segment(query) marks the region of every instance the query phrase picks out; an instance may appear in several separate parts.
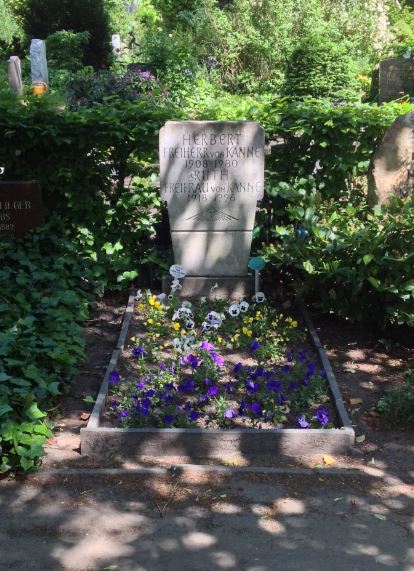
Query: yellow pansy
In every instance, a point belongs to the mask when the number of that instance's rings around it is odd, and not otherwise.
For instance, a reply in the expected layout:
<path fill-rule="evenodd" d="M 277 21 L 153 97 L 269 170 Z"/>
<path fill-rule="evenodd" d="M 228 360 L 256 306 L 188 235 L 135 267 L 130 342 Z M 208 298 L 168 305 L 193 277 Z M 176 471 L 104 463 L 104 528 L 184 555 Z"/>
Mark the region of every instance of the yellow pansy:
<path fill-rule="evenodd" d="M 156 302 L 157 301 L 155 296 L 154 295 L 150 297 L 149 300 L 149 304 L 152 306 L 154 306 Z"/>
<path fill-rule="evenodd" d="M 149 325 L 153 324 L 154 323 L 153 318 L 152 320 L 151 318 L 147 320 L 146 324 Z"/>
<path fill-rule="evenodd" d="M 172 326 L 171 326 L 175 331 L 179 331 L 180 329 L 180 324 L 177 322 L 173 322 Z"/>
<path fill-rule="evenodd" d="M 161 305 L 160 301 L 156 301 L 154 304 L 154 307 L 158 309 L 159 307 L 160 309 Z"/>

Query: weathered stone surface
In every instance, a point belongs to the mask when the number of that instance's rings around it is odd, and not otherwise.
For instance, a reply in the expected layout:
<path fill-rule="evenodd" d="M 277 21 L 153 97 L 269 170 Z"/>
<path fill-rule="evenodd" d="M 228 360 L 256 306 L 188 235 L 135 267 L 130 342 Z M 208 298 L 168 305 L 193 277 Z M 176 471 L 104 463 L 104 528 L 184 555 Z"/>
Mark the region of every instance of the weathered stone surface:
<path fill-rule="evenodd" d="M 239 276 L 235 277 L 223 276 L 199 277 L 194 276 L 186 277 L 181 281 L 182 289 L 178 292 L 180 299 L 187 299 L 205 297 L 210 300 L 220 299 L 240 301 L 242 299 L 250 300 L 254 292 L 254 276 L 250 275 L 246 276 Z M 162 279 L 162 289 L 164 293 L 170 294 L 172 280 L 171 276 L 164 275 Z"/>
<path fill-rule="evenodd" d="M 222 232 L 214 231 L 208 232 L 202 231 L 188 232 L 172 231 L 171 235 L 175 261 L 186 269 L 187 275 L 198 276 L 246 276 L 252 239 L 252 231 L 230 231 Z"/>
<path fill-rule="evenodd" d="M 373 155 L 368 174 L 368 201 L 371 205 L 387 203 L 391 195 L 395 194 L 404 198 L 414 193 L 414 111 L 405 115 L 398 117 L 385 134 Z"/>
<path fill-rule="evenodd" d="M 11 56 L 7 62 L 8 76 L 9 85 L 11 90 L 18 95 L 22 95 L 23 91 L 23 87 L 21 69 L 21 65 L 20 60 L 18 56 Z"/>
<path fill-rule="evenodd" d="M 30 47 L 31 76 L 32 83 L 39 82 L 45 83 L 47 86 L 49 83 L 48 70 L 47 66 L 46 51 L 46 45 L 44 40 L 36 39 L 32 39 Z"/>
<path fill-rule="evenodd" d="M 175 258 L 175 262 L 184 266 L 190 276 L 246 275 L 257 201 L 262 199 L 264 188 L 264 130 L 255 122 L 188 121 L 177 122 L 166 122 L 160 133 L 161 198 L 167 202 Z"/>
<path fill-rule="evenodd" d="M 408 94 L 414 97 L 414 60 L 406 58 L 391 58 L 379 62 L 379 102 L 382 103 L 394 100 Z"/>

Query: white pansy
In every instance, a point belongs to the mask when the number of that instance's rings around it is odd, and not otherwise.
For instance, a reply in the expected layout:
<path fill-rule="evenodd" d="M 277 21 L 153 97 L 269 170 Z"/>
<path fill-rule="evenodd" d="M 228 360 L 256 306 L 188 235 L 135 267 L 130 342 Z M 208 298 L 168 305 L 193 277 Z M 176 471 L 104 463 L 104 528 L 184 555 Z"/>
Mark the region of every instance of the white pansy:
<path fill-rule="evenodd" d="M 140 300 L 143 296 L 143 294 L 141 290 L 138 290 L 136 294 L 135 299 L 136 301 Z"/>
<path fill-rule="evenodd" d="M 203 321 L 201 325 L 202 329 L 205 331 L 210 330 L 212 327 L 212 325 L 206 321 Z"/>
<path fill-rule="evenodd" d="M 185 308 L 190 308 L 192 307 L 192 303 L 189 301 L 183 301 L 182 303 L 182 307 Z"/>
<path fill-rule="evenodd" d="M 189 318 L 185 322 L 185 327 L 188 329 L 194 329 L 195 325 L 195 321 L 194 320 Z"/>
<path fill-rule="evenodd" d="M 247 312 L 249 308 L 249 303 L 245 301 L 241 301 L 239 304 L 240 311 L 243 312 Z"/>
<path fill-rule="evenodd" d="M 184 350 L 186 350 L 194 348 L 198 346 L 197 342 L 196 344 L 196 339 L 194 335 L 186 335 L 182 338 Z"/>
<path fill-rule="evenodd" d="M 262 292 L 257 292 L 253 297 L 253 301 L 257 303 L 262 303 L 267 300 L 266 299 L 265 294 Z"/>
<path fill-rule="evenodd" d="M 203 297 L 200 298 L 200 302 L 201 304 L 205 304 L 207 300 L 207 298 L 203 296 Z"/>
<path fill-rule="evenodd" d="M 212 311 L 208 313 L 206 317 L 206 321 L 213 323 L 218 320 L 220 320 L 220 316 L 217 312 L 213 311 Z"/>
<path fill-rule="evenodd" d="M 157 295 L 157 300 L 161 302 L 165 301 L 167 297 L 168 296 L 164 293 L 160 293 L 162 294 Z"/>
<path fill-rule="evenodd" d="M 179 352 L 182 352 L 183 350 L 183 346 L 182 342 L 180 338 L 176 337 L 173 341 L 174 349 Z"/>
<path fill-rule="evenodd" d="M 187 307 L 182 307 L 177 310 L 177 314 L 179 319 L 184 319 L 193 318 L 193 314 L 191 310 Z"/>
<path fill-rule="evenodd" d="M 232 304 L 228 309 L 228 313 L 233 317 L 237 317 L 240 313 L 240 308 L 238 304 Z"/>

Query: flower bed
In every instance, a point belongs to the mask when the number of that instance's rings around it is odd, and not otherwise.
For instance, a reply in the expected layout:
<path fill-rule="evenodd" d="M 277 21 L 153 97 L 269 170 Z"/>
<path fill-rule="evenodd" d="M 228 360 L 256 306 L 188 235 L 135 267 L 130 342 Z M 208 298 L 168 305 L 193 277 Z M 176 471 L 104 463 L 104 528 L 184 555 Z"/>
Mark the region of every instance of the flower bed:
<path fill-rule="evenodd" d="M 164 305 L 166 300 L 149 294 L 135 300 L 135 293 L 130 296 L 117 346 L 113 353 L 87 427 L 81 429 L 81 453 L 99 463 L 134 462 L 149 458 L 157 458 L 169 462 L 193 462 L 230 461 L 265 465 L 277 463 L 282 457 L 326 453 L 348 453 L 356 437 L 345 409 L 328 360 L 305 309 L 299 306 L 307 327 L 302 328 L 293 317 L 283 316 L 260 297 L 248 307 L 239 304 L 239 311 L 219 301 L 213 303 L 213 310 L 203 299 L 189 307 L 174 298 L 169 305 Z M 182 311 L 176 315 L 181 306 L 192 312 Z M 129 347 L 124 349 L 128 337 Z"/>
<path fill-rule="evenodd" d="M 228 303 L 222 300 L 197 302 L 181 301 L 175 295 L 170 302 L 162 295 L 157 297 L 148 291 L 137 303 L 137 315 L 133 322 L 130 346 L 109 378 L 108 420 L 115 426 L 130 428 L 154 427 L 159 428 L 251 428 L 270 429 L 287 427 L 314 428 L 334 428 L 335 414 L 330 401 L 326 373 L 318 362 L 318 357 L 306 341 L 306 332 L 293 317 L 284 315 L 265 301 L 264 294 L 257 294 L 252 302 Z"/>

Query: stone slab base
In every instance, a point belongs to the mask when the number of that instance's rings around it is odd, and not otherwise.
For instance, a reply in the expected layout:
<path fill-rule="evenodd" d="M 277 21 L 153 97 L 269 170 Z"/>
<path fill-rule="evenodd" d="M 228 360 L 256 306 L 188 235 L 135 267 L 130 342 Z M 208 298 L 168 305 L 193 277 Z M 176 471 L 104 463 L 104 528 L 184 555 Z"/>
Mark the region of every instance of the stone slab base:
<path fill-rule="evenodd" d="M 237 456 L 252 463 L 281 456 L 293 457 L 299 455 L 348 454 L 354 441 L 354 431 L 348 428 L 334 429 L 291 429 L 275 430 L 235 429 L 231 430 L 211 429 L 158 429 L 152 428 L 132 429 L 108 428 L 104 427 L 94 428 L 81 428 L 81 452 L 90 458 L 99 461 L 110 457 L 120 461 L 134 461 L 139 462 L 142 457 L 162 457 L 175 456 L 186 457 L 192 460 L 219 459 L 233 459 Z"/>
<path fill-rule="evenodd" d="M 190 232 L 171 231 L 171 236 L 175 263 L 184 267 L 189 276 L 211 275 L 220 276 L 229 276 L 243 275 L 247 272 L 252 240 L 252 230 L 240 231 L 229 231 L 194 231 Z"/>
<path fill-rule="evenodd" d="M 243 299 L 250 300 L 254 292 L 254 275 L 248 275 L 246 276 L 234 276 L 230 277 L 216 276 L 203 277 L 189 276 L 180 281 L 183 287 L 178 293 L 182 299 L 194 298 L 204 296 L 210 299 L 227 299 L 238 300 Z M 168 295 L 170 292 L 172 278 L 168 275 L 162 276 L 162 291 Z M 217 288 L 211 289 L 217 284 Z"/>

